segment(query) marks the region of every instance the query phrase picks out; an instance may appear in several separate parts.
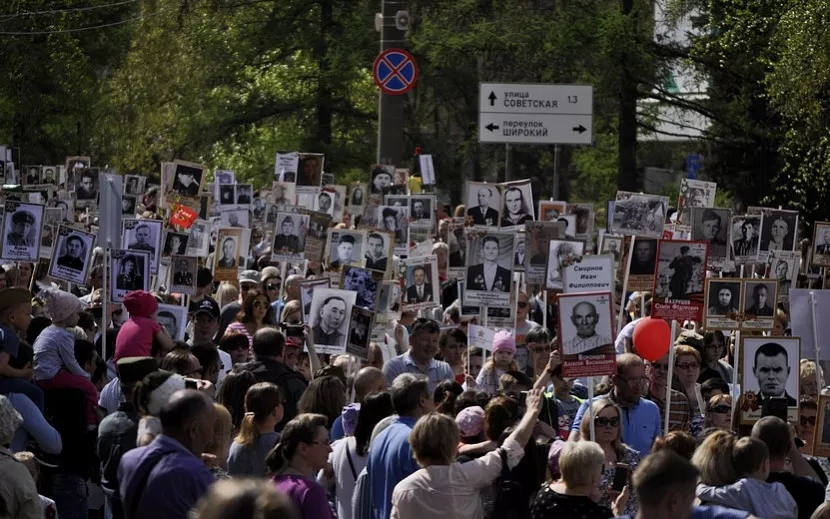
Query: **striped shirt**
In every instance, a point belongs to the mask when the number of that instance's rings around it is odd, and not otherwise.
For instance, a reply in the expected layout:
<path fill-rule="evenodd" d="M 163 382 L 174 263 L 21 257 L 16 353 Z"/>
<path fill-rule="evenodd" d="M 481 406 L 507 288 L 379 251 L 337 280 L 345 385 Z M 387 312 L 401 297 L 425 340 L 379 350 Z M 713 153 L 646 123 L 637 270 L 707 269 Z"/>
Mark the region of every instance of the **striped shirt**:
<path fill-rule="evenodd" d="M 689 432 L 691 427 L 691 407 L 687 398 L 682 392 L 671 389 L 671 400 L 669 414 L 669 432 L 674 431 L 680 431 Z M 651 390 L 646 398 L 656 404 L 660 412 L 661 425 L 665 423 L 665 403 L 664 398 L 660 398 L 651 393 Z"/>

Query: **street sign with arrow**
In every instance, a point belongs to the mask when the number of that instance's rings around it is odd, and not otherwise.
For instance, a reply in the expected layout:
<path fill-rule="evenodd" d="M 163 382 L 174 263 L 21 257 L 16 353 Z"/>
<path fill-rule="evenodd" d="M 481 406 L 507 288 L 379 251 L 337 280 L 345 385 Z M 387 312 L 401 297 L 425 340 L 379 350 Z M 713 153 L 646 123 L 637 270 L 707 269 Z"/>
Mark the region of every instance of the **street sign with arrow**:
<path fill-rule="evenodd" d="M 479 128 L 479 141 L 483 143 L 550 144 L 592 144 L 593 87 L 588 85 L 504 84 L 480 83 Z"/>

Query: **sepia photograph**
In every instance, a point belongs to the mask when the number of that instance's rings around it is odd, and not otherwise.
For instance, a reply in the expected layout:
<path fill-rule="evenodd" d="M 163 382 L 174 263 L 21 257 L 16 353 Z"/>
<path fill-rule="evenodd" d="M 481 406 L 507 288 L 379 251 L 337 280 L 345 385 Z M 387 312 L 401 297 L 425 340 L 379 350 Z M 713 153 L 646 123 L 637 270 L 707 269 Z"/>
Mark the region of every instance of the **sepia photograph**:
<path fill-rule="evenodd" d="M 323 173 L 324 169 L 324 155 L 315 153 L 300 153 L 297 158 L 299 159 L 296 180 L 297 187 L 309 187 L 318 188 L 322 186 Z"/>
<path fill-rule="evenodd" d="M 539 216 L 538 220 L 550 222 L 557 221 L 559 217 L 567 215 L 567 202 L 561 201 L 539 201 L 539 210 L 538 214 Z"/>
<path fill-rule="evenodd" d="M 214 273 L 214 279 L 218 281 L 233 281 L 238 280 L 239 274 L 239 258 L 242 252 L 242 229 L 238 228 L 228 228 L 222 227 L 218 229 L 216 249 L 213 263 Z"/>
<path fill-rule="evenodd" d="M 346 352 L 364 361 L 368 359 L 369 348 L 371 337 L 371 333 L 376 313 L 361 307 L 355 304 L 351 311 L 349 330 L 349 337 Z"/>

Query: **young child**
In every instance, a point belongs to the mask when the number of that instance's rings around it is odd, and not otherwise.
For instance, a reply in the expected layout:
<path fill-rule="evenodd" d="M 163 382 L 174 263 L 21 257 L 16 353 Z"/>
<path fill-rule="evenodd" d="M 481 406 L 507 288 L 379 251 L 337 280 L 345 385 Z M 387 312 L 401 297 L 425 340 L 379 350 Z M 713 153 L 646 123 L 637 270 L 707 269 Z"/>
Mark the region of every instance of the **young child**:
<path fill-rule="evenodd" d="M 742 478 L 733 484 L 721 487 L 716 487 L 700 484 L 697 488 L 697 496 L 702 502 L 746 511 L 755 516 L 773 519 L 796 519 L 798 515 L 797 505 L 792 496 L 781 483 L 767 483 L 766 480 L 769 476 L 769 449 L 763 441 L 749 437 L 743 437 L 735 443 L 732 454 L 732 462 L 736 471 Z"/>
<path fill-rule="evenodd" d="M 572 422 L 583 400 L 576 397 L 571 394 L 571 390 L 573 386 L 573 379 L 561 378 L 561 365 L 552 372 L 551 381 L 554 389 L 552 395 L 555 399 L 558 411 L 558 431 L 560 436 L 563 440 L 567 440 L 570 430 Z"/>
<path fill-rule="evenodd" d="M 123 304 L 131 316 L 122 326 L 118 333 L 115 349 L 114 360 L 127 357 L 150 357 L 154 338 L 165 352 L 173 349 L 174 343 L 165 330 L 157 321 L 158 303 L 151 293 L 141 290 L 137 290 L 127 294 L 124 298 Z"/>
<path fill-rule="evenodd" d="M 34 358 L 35 364 L 34 379 L 42 389 L 47 390 L 70 388 L 83 390 L 87 404 L 87 425 L 93 426 L 99 422 L 101 417 L 97 408 L 98 396 L 97 389 L 91 381 L 91 374 L 81 366 L 75 357 L 75 336 L 71 330 L 77 325 L 84 304 L 74 295 L 55 288 L 46 288 L 40 291 L 40 296 L 46 303 L 53 323 L 41 332 L 34 344 Z"/>
<path fill-rule="evenodd" d="M 42 390 L 30 382 L 34 371 L 30 363 L 20 367 L 15 367 L 16 361 L 20 355 L 21 344 L 19 336 L 26 333 L 31 319 L 32 307 L 31 303 L 32 295 L 28 290 L 21 288 L 10 288 L 0 290 L 0 394 L 20 393 L 25 395 L 43 412 L 44 398 Z"/>
<path fill-rule="evenodd" d="M 491 396 L 495 395 L 499 387 L 499 379 L 506 371 L 518 371 L 518 366 L 514 359 L 516 348 L 516 343 L 509 331 L 501 330 L 495 334 L 492 349 L 492 355 L 486 362 L 476 379 L 476 389 L 487 392 Z"/>
<path fill-rule="evenodd" d="M 274 384 L 267 382 L 261 382 L 250 387 L 245 396 L 245 415 L 241 424 L 239 433 L 231 446 L 228 458 L 228 471 L 231 476 L 263 477 L 266 472 L 265 458 L 279 440 L 279 435 L 275 430 L 276 425 L 282 420 L 284 412 L 283 403 L 284 399 L 280 388 Z"/>
<path fill-rule="evenodd" d="M 39 491 L 40 490 L 39 477 L 39 466 L 33 452 L 23 451 L 14 454 L 14 458 L 23 465 L 24 465 L 31 475 Z M 52 519 L 57 517 L 56 503 L 51 499 L 40 494 L 38 495 L 43 513 L 44 519 Z"/>

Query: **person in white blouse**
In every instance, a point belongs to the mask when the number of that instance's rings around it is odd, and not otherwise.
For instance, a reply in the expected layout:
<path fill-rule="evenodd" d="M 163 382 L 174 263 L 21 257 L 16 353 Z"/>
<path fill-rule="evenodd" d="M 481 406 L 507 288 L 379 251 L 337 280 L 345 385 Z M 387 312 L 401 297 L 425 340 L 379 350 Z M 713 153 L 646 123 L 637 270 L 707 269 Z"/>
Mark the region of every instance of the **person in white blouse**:
<path fill-rule="evenodd" d="M 415 459 L 422 468 L 404 479 L 395 486 L 392 497 L 391 519 L 421 519 L 427 517 L 461 517 L 473 519 L 482 519 L 484 514 L 480 494 L 481 489 L 491 484 L 500 476 L 504 459 L 510 469 L 516 467 L 523 457 L 525 445 L 529 440 L 541 409 L 542 395 L 541 390 L 531 390 L 526 396 L 526 413 L 516 428 L 499 448 L 479 458 L 462 464 L 455 461 L 460 435 L 456 421 L 451 417 L 437 413 L 431 413 L 418 420 L 410 435 L 410 442 Z"/>

